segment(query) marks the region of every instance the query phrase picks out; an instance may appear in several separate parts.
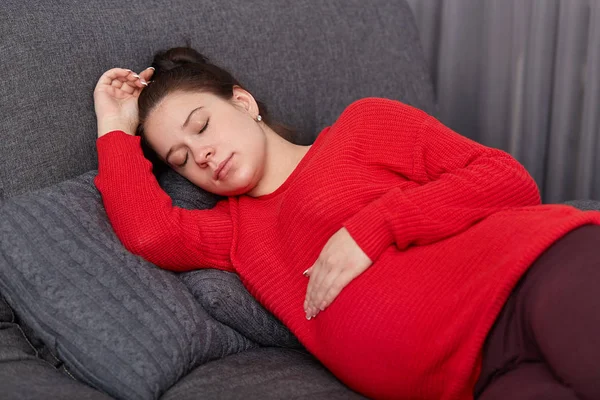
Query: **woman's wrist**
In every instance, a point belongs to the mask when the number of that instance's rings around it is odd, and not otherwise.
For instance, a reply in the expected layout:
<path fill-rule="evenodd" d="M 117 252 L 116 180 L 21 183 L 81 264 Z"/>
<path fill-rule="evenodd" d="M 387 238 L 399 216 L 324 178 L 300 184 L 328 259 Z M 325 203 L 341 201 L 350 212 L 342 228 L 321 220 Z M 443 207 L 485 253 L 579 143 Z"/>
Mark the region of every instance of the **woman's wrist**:
<path fill-rule="evenodd" d="M 123 131 L 127 134 L 134 136 L 137 128 L 137 124 L 132 124 L 122 119 L 104 119 L 98 122 L 98 138 L 112 131 L 119 130 Z"/>

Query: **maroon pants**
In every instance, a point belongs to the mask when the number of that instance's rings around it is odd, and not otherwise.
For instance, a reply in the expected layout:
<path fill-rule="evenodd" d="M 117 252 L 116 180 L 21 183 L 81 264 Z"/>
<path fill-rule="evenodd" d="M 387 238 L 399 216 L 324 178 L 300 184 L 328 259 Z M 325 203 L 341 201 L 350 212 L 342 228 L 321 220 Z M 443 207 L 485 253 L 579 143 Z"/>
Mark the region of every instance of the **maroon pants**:
<path fill-rule="evenodd" d="M 600 399 L 600 225 L 584 225 L 566 234 L 540 255 L 513 290 L 486 339 L 483 350 L 483 362 L 481 374 L 474 388 L 474 397 L 479 400 L 509 399 L 513 400 L 548 399 Z"/>

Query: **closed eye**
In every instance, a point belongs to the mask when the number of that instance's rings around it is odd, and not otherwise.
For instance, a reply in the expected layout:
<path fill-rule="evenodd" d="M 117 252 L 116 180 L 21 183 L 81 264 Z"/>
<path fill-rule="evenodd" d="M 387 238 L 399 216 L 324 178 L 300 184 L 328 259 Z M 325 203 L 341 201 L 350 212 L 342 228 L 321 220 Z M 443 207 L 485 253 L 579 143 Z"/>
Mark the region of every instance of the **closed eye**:
<path fill-rule="evenodd" d="M 186 164 L 188 159 L 189 153 L 190 152 L 186 152 L 186 157 L 183 163 L 177 167 L 183 168 Z M 209 119 L 207 119 L 207 121 L 203 128 L 198 132 L 199 134 L 204 132 L 207 128 L 208 127 Z"/>

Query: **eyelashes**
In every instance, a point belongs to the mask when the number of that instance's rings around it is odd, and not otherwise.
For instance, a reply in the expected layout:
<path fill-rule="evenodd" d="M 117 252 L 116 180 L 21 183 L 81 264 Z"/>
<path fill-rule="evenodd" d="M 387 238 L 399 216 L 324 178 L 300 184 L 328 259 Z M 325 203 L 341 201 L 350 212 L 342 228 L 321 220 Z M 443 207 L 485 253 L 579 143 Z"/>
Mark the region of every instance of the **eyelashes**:
<path fill-rule="evenodd" d="M 185 166 L 185 165 L 187 162 L 188 157 L 189 153 L 190 152 L 186 152 L 186 157 L 183 163 L 184 164 L 179 165 L 180 168 Z"/>
<path fill-rule="evenodd" d="M 197 133 L 200 134 L 204 132 L 207 128 L 209 124 L 209 120 L 211 119 L 207 119 L 207 121 L 203 128 Z M 185 166 L 187 162 L 189 154 L 189 152 L 186 152 L 186 157 L 184 161 L 181 165 L 177 166 L 181 168 Z"/>
<path fill-rule="evenodd" d="M 205 131 L 207 129 L 210 119 L 207 119 L 207 121 L 203 128 L 198 132 L 201 133 Z"/>

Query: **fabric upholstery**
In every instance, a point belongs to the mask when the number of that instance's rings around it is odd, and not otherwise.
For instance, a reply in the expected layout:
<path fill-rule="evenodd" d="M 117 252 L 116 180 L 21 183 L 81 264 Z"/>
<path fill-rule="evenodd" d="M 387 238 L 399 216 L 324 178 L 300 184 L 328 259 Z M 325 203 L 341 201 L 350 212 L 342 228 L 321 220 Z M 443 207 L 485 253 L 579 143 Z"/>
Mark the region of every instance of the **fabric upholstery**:
<path fill-rule="evenodd" d="M 259 346 L 231 328 L 215 320 L 199 305 L 190 292 L 174 273 L 160 269 L 124 249 L 111 227 L 105 214 L 100 195 L 93 185 L 94 170 L 78 177 L 47 188 L 11 198 L 3 204 L 0 213 L 0 292 L 24 324 L 34 332 L 66 366 L 73 376 L 118 398 L 137 399 L 156 398 L 194 367 L 211 360 Z"/>
<path fill-rule="evenodd" d="M 3 55 L 0 62 L 0 157 L 0 198 L 5 198 L 75 177 L 97 167 L 94 142 L 97 136 L 92 94 L 98 79 L 104 71 L 114 67 L 128 68 L 139 71 L 149 66 L 154 52 L 188 43 L 218 64 L 230 70 L 251 93 L 266 103 L 275 119 L 299 130 L 295 142 L 309 145 L 323 127 L 332 123 L 349 103 L 361 97 L 375 96 L 395 98 L 435 114 L 432 85 L 418 39 L 418 32 L 409 7 L 405 1 L 375 0 L 334 0 L 316 3 L 310 0 L 280 0 L 276 6 L 269 0 L 246 1 L 238 0 L 171 0 L 167 2 L 102 0 L 70 2 L 59 0 L 43 1 L 4 0 L 0 12 L 0 50 Z"/>
<path fill-rule="evenodd" d="M 573 206 L 584 211 L 595 210 L 600 210 L 600 201 L 596 200 L 586 199 L 581 199 L 579 200 L 571 200 L 564 202 L 564 204 Z"/>
<path fill-rule="evenodd" d="M 293 348 L 304 348 L 299 341 L 284 324 L 262 306 L 259 302 L 255 300 L 244 286 L 237 274 L 215 269 L 204 269 L 181 274 L 182 281 L 188 288 L 206 311 L 217 320 L 235 329 L 246 337 L 263 346 L 271 346 Z"/>
<path fill-rule="evenodd" d="M 69 376 L 61 362 L 52 356 L 40 354 L 36 347 L 27 337 L 19 324 L 18 319 L 4 299 L 0 297 L 0 367 L 1 397 L 6 400 L 19 399 L 37 400 L 56 399 L 71 399 L 110 400 L 109 396 L 80 383 Z"/>
<path fill-rule="evenodd" d="M 226 357 L 220 360 L 209 362 L 198 367 L 168 391 L 160 400 L 191 400 L 196 399 L 227 400 L 299 399 L 324 400 L 344 400 L 365 399 L 367 398 L 349 389 L 307 352 L 290 349 L 278 349 L 270 347 L 254 349 Z"/>
<path fill-rule="evenodd" d="M 0 382 L 2 382 L 2 400 L 37 400 L 60 399 L 95 400 L 109 400 L 114 398 L 103 393 L 66 376 L 49 366 L 43 361 L 39 359 L 28 359 L 30 360 L 10 361 L 0 363 Z"/>

